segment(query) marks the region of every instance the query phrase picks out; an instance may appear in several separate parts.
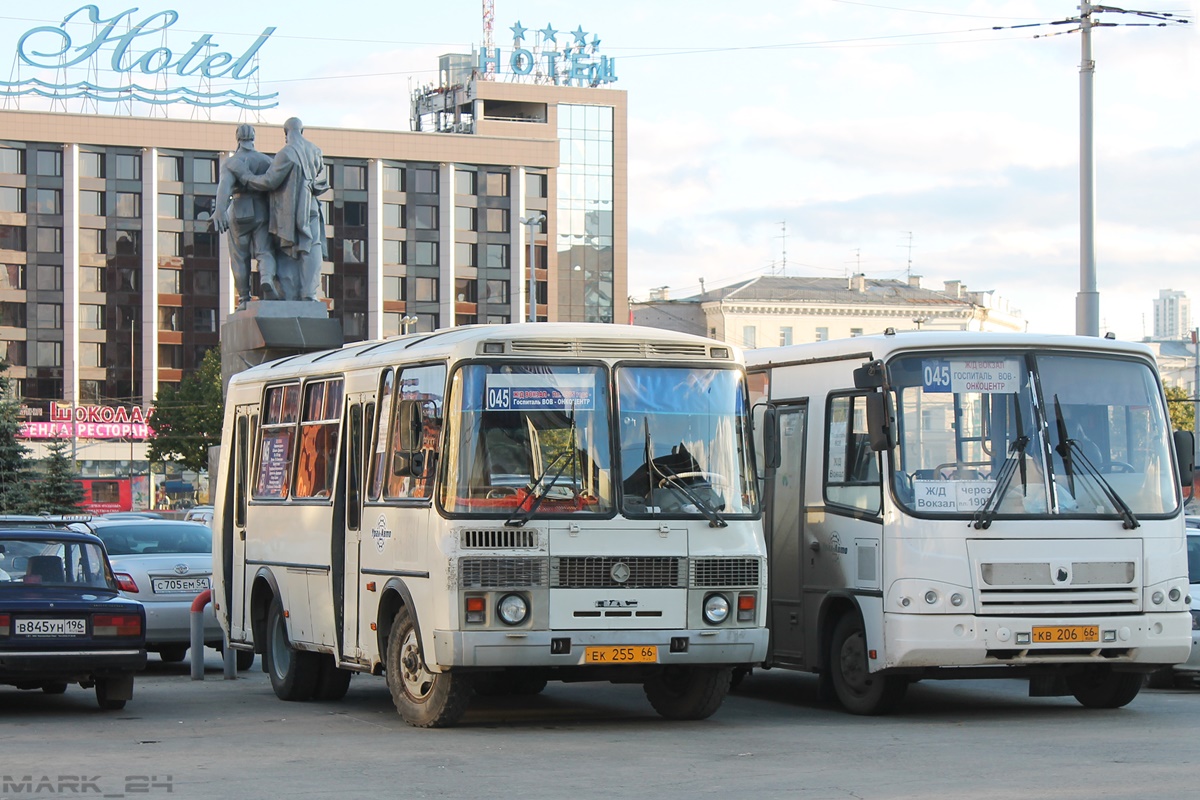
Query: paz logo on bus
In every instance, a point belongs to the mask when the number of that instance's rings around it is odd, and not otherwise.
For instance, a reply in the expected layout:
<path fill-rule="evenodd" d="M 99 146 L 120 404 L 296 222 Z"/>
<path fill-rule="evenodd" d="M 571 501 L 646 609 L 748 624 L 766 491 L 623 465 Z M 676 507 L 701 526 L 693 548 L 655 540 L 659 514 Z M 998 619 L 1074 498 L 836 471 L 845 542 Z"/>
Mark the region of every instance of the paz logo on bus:
<path fill-rule="evenodd" d="M 381 514 L 375 527 L 371 529 L 371 536 L 376 546 L 378 552 L 382 553 L 387 542 L 392 536 L 392 531 L 386 526 L 386 518 Z"/>

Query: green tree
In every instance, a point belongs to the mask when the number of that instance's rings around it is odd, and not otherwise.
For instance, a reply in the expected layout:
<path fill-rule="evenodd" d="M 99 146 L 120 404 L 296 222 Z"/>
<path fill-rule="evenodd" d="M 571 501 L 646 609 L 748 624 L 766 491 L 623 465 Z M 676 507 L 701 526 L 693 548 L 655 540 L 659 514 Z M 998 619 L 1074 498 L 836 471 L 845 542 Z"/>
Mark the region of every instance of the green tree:
<path fill-rule="evenodd" d="M 1165 392 L 1168 403 L 1170 418 L 1173 429 L 1180 430 L 1192 431 L 1194 427 L 1194 401 L 1188 397 L 1186 390 L 1180 387 L 1166 387 Z"/>
<path fill-rule="evenodd" d="M 208 465 L 208 449 L 219 443 L 224 414 L 221 373 L 221 357 L 219 347 L 207 351 L 198 369 L 183 379 L 178 388 L 166 386 L 159 391 L 148 422 L 154 433 L 149 443 L 148 458 L 152 461 L 174 461 L 195 472 L 207 471 Z"/>
<path fill-rule="evenodd" d="M 49 455 L 43 462 L 45 470 L 42 478 L 35 486 L 33 493 L 36 499 L 36 505 L 39 511 L 52 514 L 67 514 L 81 511 L 85 493 L 82 486 L 75 481 L 74 465 L 67 453 L 68 443 L 59 439 L 48 446 Z"/>
<path fill-rule="evenodd" d="M 31 513 L 31 470 L 26 456 L 31 452 L 18 437 L 22 424 L 20 413 L 20 398 L 15 396 L 12 382 L 6 375 L 9 364 L 0 361 L 0 513 Z"/>

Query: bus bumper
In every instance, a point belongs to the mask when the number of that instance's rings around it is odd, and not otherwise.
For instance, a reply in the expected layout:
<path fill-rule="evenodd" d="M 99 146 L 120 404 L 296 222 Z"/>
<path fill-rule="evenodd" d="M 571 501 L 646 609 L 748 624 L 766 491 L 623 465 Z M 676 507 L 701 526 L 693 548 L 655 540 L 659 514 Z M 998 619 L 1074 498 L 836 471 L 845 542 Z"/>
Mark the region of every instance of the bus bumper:
<path fill-rule="evenodd" d="M 434 631 L 434 654 L 438 667 L 474 667 L 585 666 L 588 647 L 657 647 L 657 664 L 690 665 L 750 665 L 765 661 L 769 632 L 764 628 L 731 628 L 716 630 L 638 630 L 616 631 L 565 630 L 547 631 Z"/>
<path fill-rule="evenodd" d="M 1052 621 L 1030 617 L 980 617 L 965 615 L 888 614 L 884 623 L 886 663 L 872 664 L 870 669 L 951 666 L 1027 665 L 1094 662 L 1157 665 L 1175 664 L 1187 660 L 1191 647 L 1191 617 L 1187 611 L 1177 613 L 1147 614 L 1116 617 L 1076 617 Z M 1059 627 L 1094 626 L 1099 629 L 1100 642 L 1034 642 L 1032 631 L 1034 627 Z"/>

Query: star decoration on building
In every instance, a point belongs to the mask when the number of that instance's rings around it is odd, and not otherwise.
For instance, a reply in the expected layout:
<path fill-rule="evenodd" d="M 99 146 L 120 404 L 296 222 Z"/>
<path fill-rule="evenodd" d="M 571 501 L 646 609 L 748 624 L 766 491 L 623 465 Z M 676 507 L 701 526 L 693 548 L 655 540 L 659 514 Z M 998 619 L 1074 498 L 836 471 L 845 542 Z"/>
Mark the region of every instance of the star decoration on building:
<path fill-rule="evenodd" d="M 598 50 L 601 40 L 599 36 L 593 33 L 593 37 L 591 43 L 591 47 L 593 51 Z"/>
<path fill-rule="evenodd" d="M 542 34 L 545 40 L 556 43 L 556 35 L 558 31 L 554 29 L 549 23 L 545 28 L 540 31 Z"/>
<path fill-rule="evenodd" d="M 527 30 L 518 20 L 517 23 L 510 28 L 513 34 L 515 41 L 519 41 L 525 38 L 525 35 Z"/>
<path fill-rule="evenodd" d="M 575 38 L 575 43 L 580 46 L 586 46 L 587 43 L 586 38 L 586 34 L 583 30 L 581 24 L 572 34 Z"/>

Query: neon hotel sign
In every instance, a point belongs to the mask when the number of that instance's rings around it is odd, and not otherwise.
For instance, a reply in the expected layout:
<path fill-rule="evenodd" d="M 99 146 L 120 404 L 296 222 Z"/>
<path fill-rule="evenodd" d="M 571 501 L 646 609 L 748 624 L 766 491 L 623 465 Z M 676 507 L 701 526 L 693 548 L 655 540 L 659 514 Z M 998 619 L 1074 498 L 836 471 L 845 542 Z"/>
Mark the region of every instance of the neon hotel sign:
<path fill-rule="evenodd" d="M 194 40 L 186 50 L 174 51 L 163 45 L 166 30 L 178 20 L 179 14 L 173 10 L 160 11 L 138 20 L 134 16 L 138 9 L 130 8 L 109 18 L 102 18 L 97 5 L 85 5 L 67 15 L 60 26 L 37 26 L 23 33 L 17 43 L 17 59 L 22 64 L 44 70 L 59 70 L 89 62 L 103 68 L 102 49 L 112 46 L 107 68 L 120 76 L 191 77 L 244 81 L 258 70 L 254 57 L 277 28 L 267 27 L 241 55 L 221 51 L 212 34 L 204 33 Z M 231 89 L 201 92 L 185 87 L 156 89 L 125 81 L 124 85 L 106 86 L 88 81 L 50 83 L 35 77 L 18 81 L 0 81 L 0 97 L 38 95 L 58 100 L 81 98 L 102 102 L 118 103 L 133 100 L 158 105 L 180 102 L 203 107 L 232 106 L 254 110 L 276 107 L 278 93 L 252 94 Z M 92 40 L 76 45 L 66 25 L 82 12 L 87 12 L 86 21 L 91 23 Z M 157 35 L 160 45 L 139 53 L 133 50 L 136 41 Z"/>
<path fill-rule="evenodd" d="M 600 45 L 600 37 L 594 34 L 590 44 L 581 25 L 574 31 L 560 31 L 547 24 L 546 28 L 533 31 L 543 43 L 540 53 L 546 73 L 553 77 L 555 83 L 583 86 L 595 86 L 617 82 L 615 59 L 604 56 L 594 57 Z M 513 75 L 526 76 L 534 72 L 536 61 L 534 52 L 521 46 L 523 40 L 528 39 L 530 30 L 518 22 L 510 28 L 514 35 L 514 48 L 507 57 L 500 48 L 488 49 L 482 46 L 478 52 L 476 67 L 481 74 L 492 70 L 499 72 L 502 65 L 506 65 Z M 573 42 L 564 41 L 562 50 L 546 49 L 550 43 L 557 45 L 559 34 L 574 37 Z"/>
<path fill-rule="evenodd" d="M 143 440 L 148 439 L 152 432 L 147 422 L 146 413 L 140 408 L 133 408 L 62 404 L 52 401 L 50 405 L 50 420 L 46 422 L 27 422 L 22 425 L 21 436 L 32 439 L 65 439 L 74 437 L 88 439 L 126 439 Z"/>

